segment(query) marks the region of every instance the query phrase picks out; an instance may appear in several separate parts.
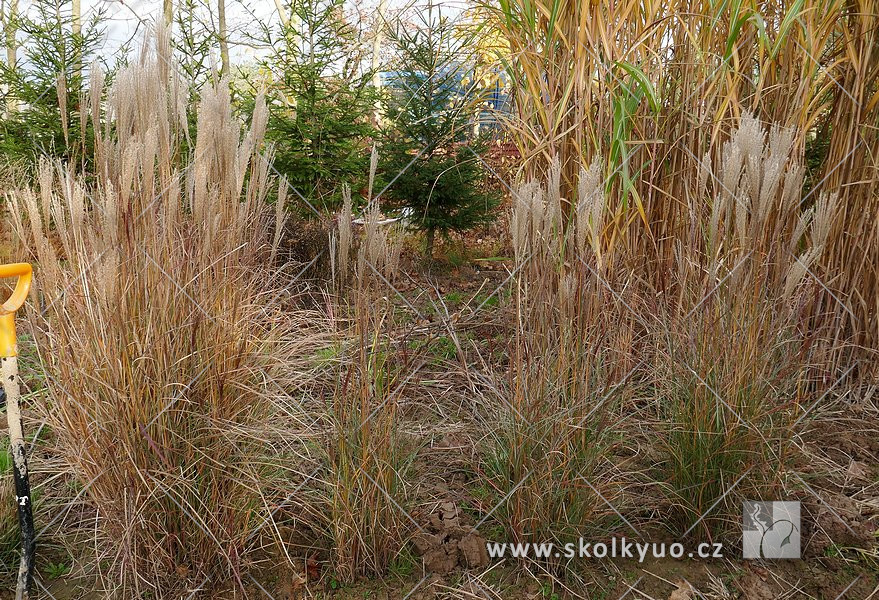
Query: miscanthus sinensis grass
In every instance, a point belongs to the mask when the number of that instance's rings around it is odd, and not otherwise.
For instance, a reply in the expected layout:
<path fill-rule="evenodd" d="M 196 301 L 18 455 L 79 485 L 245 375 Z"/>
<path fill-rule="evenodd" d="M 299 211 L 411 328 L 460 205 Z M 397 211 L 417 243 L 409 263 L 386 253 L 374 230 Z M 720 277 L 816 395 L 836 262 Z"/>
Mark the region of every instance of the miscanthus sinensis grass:
<path fill-rule="evenodd" d="M 196 137 L 186 155 L 183 142 L 188 136 L 184 87 L 176 74 L 166 33 L 160 31 L 136 61 L 118 74 L 103 106 L 100 69 L 93 66 L 91 104 L 83 109 L 95 120 L 96 176 L 88 182 L 59 163 L 41 162 L 37 187 L 10 196 L 16 231 L 38 268 L 40 310 L 30 313 L 49 393 L 41 409 L 53 433 L 54 449 L 64 458 L 87 503 L 96 511 L 96 564 L 108 594 L 170 597 L 203 582 L 241 581 L 250 550 L 274 538 L 270 508 L 285 498 L 284 479 L 297 467 L 298 435 L 306 430 L 306 418 L 298 425 L 289 396 L 304 376 L 305 359 L 313 353 L 323 325 L 321 315 L 296 308 L 279 275 L 268 268 L 277 243 L 264 202 L 270 183 L 268 161 L 261 153 L 267 111 L 261 97 L 246 129 L 232 111 L 228 86 L 224 81 L 202 90 Z"/>

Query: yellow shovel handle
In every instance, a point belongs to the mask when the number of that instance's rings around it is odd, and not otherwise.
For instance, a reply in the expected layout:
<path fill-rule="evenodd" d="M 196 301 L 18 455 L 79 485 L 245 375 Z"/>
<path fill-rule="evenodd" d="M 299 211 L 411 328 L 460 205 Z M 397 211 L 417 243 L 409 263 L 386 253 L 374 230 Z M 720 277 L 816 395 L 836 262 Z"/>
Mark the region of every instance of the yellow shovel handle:
<path fill-rule="evenodd" d="M 18 282 L 11 296 L 2 305 L 2 311 L 8 313 L 13 313 L 21 307 L 26 299 L 31 285 L 32 275 L 32 266 L 27 263 L 13 263 L 15 264 L 0 265 L 0 278 L 18 277 Z"/>
<path fill-rule="evenodd" d="M 32 266 L 27 263 L 16 263 L 5 265 L 0 265 L 0 278 L 19 277 L 16 286 L 12 294 L 0 307 L 0 357 L 17 356 L 17 349 L 14 319 L 14 314 L 23 304 L 28 296 L 32 279 Z"/>

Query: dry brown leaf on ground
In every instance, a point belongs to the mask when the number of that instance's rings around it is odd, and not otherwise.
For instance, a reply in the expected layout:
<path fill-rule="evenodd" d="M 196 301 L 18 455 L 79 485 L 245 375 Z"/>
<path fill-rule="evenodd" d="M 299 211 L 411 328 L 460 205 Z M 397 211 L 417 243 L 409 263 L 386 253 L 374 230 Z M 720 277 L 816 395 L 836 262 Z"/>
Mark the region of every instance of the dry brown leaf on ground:
<path fill-rule="evenodd" d="M 680 580 L 675 584 L 679 587 L 673 591 L 669 597 L 669 600 L 693 600 L 695 591 L 692 585 L 688 582 L 684 580 Z"/>

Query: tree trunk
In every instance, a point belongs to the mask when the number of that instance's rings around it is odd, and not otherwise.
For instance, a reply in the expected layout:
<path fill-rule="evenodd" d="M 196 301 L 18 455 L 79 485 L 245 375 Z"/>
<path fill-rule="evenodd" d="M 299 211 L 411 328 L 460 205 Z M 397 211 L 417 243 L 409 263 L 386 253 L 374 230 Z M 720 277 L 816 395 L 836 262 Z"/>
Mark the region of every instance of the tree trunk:
<path fill-rule="evenodd" d="M 16 23 L 18 16 L 18 0 L 10 0 L 7 14 L 5 16 L 4 28 L 7 58 L 7 65 L 11 73 L 15 73 L 17 58 Z M 7 98 L 7 113 L 11 114 L 17 111 L 17 100 L 10 94 Z"/>
<path fill-rule="evenodd" d="M 282 0 L 274 0 L 276 8 L 282 24 L 285 28 L 289 27 L 290 23 L 290 18 L 285 9 L 284 5 L 282 4 Z"/>
<path fill-rule="evenodd" d="M 218 17 L 219 39 L 221 58 L 221 76 L 225 76 L 229 74 L 230 67 L 229 62 L 228 35 L 225 11 L 225 0 L 218 0 Z"/>
<path fill-rule="evenodd" d="M 172 22 L 173 16 L 173 0 L 163 0 L 163 21 L 166 29 L 170 30 Z"/>

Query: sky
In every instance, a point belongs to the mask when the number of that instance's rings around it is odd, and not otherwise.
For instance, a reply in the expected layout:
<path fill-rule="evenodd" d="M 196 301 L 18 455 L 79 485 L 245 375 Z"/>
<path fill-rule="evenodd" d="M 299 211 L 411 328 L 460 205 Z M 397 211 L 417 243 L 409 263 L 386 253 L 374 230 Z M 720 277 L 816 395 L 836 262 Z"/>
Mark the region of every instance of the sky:
<path fill-rule="evenodd" d="M 127 42 L 136 50 L 150 23 L 161 16 L 163 0 L 82 0 L 83 22 L 97 12 L 102 12 L 105 16 L 102 22 L 106 28 L 106 38 L 99 53 L 106 59 L 112 59 Z M 249 62 L 260 54 L 259 50 L 245 44 L 236 44 L 236 40 L 243 40 L 242 32 L 252 28 L 256 20 L 277 25 L 279 21 L 274 0 L 226 0 L 226 16 L 230 34 L 230 53 L 233 63 Z M 434 0 L 450 16 L 458 15 L 465 0 Z M 369 16 L 375 14 L 379 0 L 360 0 L 362 14 Z M 415 1 L 424 2 L 424 0 L 387 0 L 391 8 L 400 8 Z M 37 0 L 20 0 L 20 11 L 32 11 Z M 206 0 L 210 7 L 215 19 L 216 0 Z M 353 9 L 353 0 L 346 1 Z M 290 0 L 281 0 L 285 3 Z"/>

